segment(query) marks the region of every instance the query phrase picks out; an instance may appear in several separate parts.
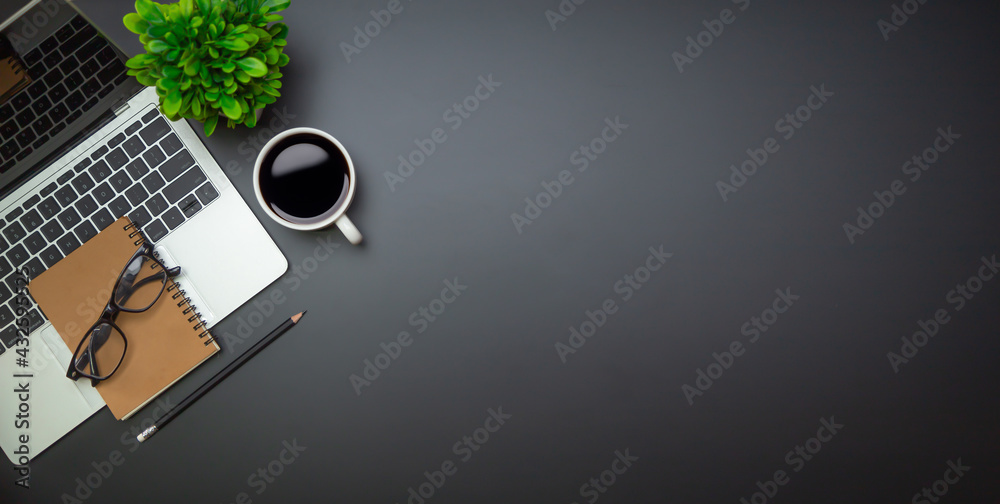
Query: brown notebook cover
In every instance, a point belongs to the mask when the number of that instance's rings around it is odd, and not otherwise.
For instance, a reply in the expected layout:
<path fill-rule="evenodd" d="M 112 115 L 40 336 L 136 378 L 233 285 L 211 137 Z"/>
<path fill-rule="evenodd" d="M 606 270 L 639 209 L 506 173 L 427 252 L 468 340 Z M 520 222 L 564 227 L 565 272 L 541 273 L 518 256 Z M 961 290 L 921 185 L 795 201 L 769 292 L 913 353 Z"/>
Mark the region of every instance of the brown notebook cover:
<path fill-rule="evenodd" d="M 182 294 L 184 289 L 170 280 L 165 291 L 151 309 L 140 313 L 120 313 L 115 320 L 127 339 L 127 347 L 122 364 L 110 378 L 99 383 L 96 388 L 118 420 L 126 419 L 212 355 L 219 351 L 219 347 L 205 329 L 199 326 L 195 308 L 190 306 Z M 74 351 L 86 332 L 94 323 L 109 300 L 116 279 L 143 239 L 126 217 L 122 217 L 29 283 L 29 292 L 70 349 Z"/>

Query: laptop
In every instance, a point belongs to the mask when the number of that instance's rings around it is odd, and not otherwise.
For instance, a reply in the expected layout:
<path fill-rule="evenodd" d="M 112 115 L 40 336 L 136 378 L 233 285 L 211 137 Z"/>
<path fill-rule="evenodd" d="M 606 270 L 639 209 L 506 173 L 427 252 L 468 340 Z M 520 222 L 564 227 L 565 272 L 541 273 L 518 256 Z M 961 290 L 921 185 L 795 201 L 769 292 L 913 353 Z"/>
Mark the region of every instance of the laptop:
<path fill-rule="evenodd" d="M 155 88 L 146 88 L 125 73 L 127 57 L 74 6 L 59 0 L 2 0 L 0 34 L 17 55 L 15 64 L 28 78 L 15 93 L 0 93 L 0 246 L 0 421 L 14 423 L 20 403 L 16 389 L 30 382 L 30 425 L 29 429 L 0 428 L 0 447 L 16 465 L 19 435 L 29 434 L 29 458 L 36 456 L 105 405 L 89 380 L 72 381 L 65 376 L 72 354 L 36 304 L 30 307 L 30 367 L 24 367 L 11 343 L 16 339 L 14 300 L 16 272 L 25 267 L 36 277 L 124 214 L 139 224 L 167 266 L 181 266 L 182 274 L 177 280 L 211 327 L 287 271 L 287 261 L 186 121 L 170 122 L 159 111 Z M 12 376 L 28 369 L 33 376 L 25 381 Z M 98 312 L 108 300 L 96 300 Z"/>

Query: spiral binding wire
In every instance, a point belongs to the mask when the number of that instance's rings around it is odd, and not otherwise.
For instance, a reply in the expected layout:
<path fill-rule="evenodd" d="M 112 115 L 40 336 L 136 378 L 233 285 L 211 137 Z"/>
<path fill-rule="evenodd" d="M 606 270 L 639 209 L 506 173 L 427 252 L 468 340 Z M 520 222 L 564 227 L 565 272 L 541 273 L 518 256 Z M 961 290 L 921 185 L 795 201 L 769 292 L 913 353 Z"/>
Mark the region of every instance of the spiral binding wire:
<path fill-rule="evenodd" d="M 204 342 L 206 346 L 214 342 L 214 337 L 207 328 L 207 324 L 202 317 L 201 313 L 192 305 L 189 298 L 179 284 L 171 279 L 168 279 L 169 284 L 166 288 L 166 292 L 172 292 L 171 299 L 176 301 L 181 298 L 177 303 L 177 307 L 188 306 L 181 312 L 186 315 L 193 312 L 192 316 L 188 318 L 188 323 L 198 321 L 193 327 L 194 330 L 201 330 L 197 337 L 202 338 L 208 337 Z M 145 237 L 142 233 L 141 224 L 131 222 L 124 227 L 124 230 L 132 229 L 128 238 L 134 238 L 138 235 L 138 239 L 133 243 L 137 246 L 142 245 L 145 241 Z M 159 259 L 159 253 L 154 250 L 153 253 Z"/>

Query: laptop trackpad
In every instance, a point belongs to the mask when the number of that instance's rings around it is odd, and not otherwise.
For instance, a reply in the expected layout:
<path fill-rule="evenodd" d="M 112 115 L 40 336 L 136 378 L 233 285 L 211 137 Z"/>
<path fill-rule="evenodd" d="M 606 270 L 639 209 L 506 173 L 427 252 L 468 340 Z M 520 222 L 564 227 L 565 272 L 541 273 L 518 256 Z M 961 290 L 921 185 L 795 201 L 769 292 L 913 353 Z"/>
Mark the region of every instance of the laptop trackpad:
<path fill-rule="evenodd" d="M 55 330 L 48 326 L 45 330 L 32 334 L 30 338 L 29 357 L 31 365 L 25 369 L 16 364 L 16 355 L 4 355 L 0 362 L 0 376 L 12 376 L 29 372 L 33 376 L 29 378 L 13 378 L 13 386 L 0 389 L 0 418 L 15 420 L 19 414 L 28 421 L 27 428 L 0 428 L 0 446 L 11 461 L 17 465 L 19 456 L 14 453 L 20 447 L 19 436 L 29 435 L 29 457 L 33 458 L 104 406 L 103 400 L 94 405 L 91 394 L 97 394 L 87 382 L 86 387 L 92 390 L 86 393 L 82 392 L 83 388 L 64 375 L 72 355 L 66 358 L 65 366 L 61 364 L 45 340 L 41 333 L 51 333 L 60 338 Z M 21 406 L 23 398 L 27 398 L 27 407 Z M 24 387 L 28 389 L 27 393 L 15 391 Z M 65 349 L 65 344 L 59 339 L 59 346 Z M 13 348 L 7 352 L 14 354 Z"/>

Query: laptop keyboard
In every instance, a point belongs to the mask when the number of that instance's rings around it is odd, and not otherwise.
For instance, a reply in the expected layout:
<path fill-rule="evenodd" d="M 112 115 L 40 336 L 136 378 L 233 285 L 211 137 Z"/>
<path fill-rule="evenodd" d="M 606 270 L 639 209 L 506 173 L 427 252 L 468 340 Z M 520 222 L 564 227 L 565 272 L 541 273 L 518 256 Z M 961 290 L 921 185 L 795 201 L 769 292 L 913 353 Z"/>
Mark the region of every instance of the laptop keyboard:
<path fill-rule="evenodd" d="M 77 15 L 35 48 L 23 56 L 22 60 L 32 81 L 30 85 L 10 98 L 7 103 L 0 105 L 0 173 L 8 170 L 74 121 L 112 91 L 116 85 L 127 79 L 127 69 L 105 38 L 99 35 L 94 27 Z"/>
<path fill-rule="evenodd" d="M 26 265 L 33 279 L 125 214 L 141 227 L 146 238 L 155 243 L 220 195 L 157 109 L 152 108 L 142 116 L 96 145 L 72 167 L 66 169 L 0 218 L 0 355 L 18 338 L 15 323 L 16 272 Z M 32 331 L 45 321 L 40 312 L 33 303 L 28 313 Z"/>

